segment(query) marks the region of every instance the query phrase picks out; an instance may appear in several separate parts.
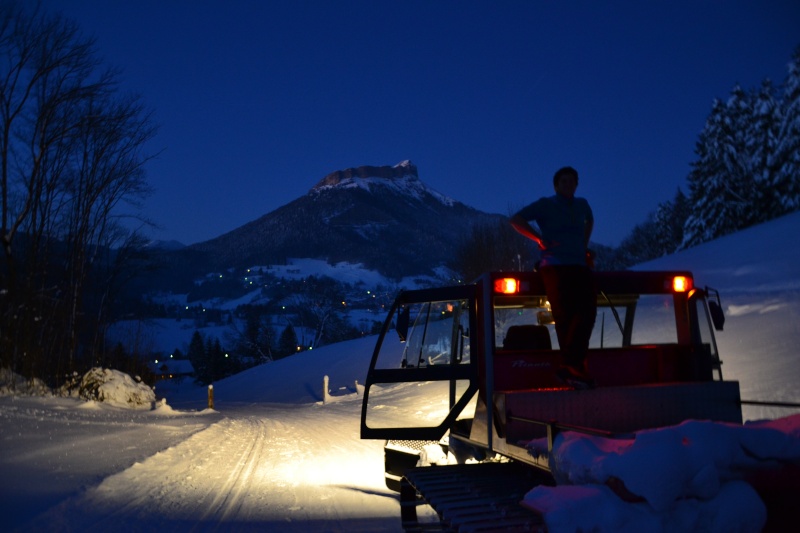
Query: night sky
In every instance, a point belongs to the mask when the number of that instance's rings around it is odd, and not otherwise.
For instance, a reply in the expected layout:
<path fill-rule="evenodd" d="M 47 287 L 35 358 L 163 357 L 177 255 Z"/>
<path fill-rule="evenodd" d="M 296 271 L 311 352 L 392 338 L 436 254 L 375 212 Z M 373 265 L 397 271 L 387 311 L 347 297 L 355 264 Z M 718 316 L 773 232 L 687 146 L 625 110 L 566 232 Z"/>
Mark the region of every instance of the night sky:
<path fill-rule="evenodd" d="M 155 194 L 146 201 L 143 213 L 162 227 L 150 236 L 189 244 L 215 238 L 298 198 L 331 171 L 363 165 L 393 165 L 409 158 L 418 167 L 420 179 L 436 191 L 483 211 L 506 214 L 541 196 L 553 194 L 551 176 L 560 166 L 571 165 L 580 171 L 578 194 L 590 200 L 595 216 L 594 242 L 615 246 L 660 203 L 672 199 L 679 186 L 685 191 L 696 142 L 715 98 L 727 98 L 736 83 L 753 90 L 766 78 L 782 83 L 794 49 L 800 45 L 800 4 L 797 0 L 568 2 L 506 1 L 88 0 L 42 0 L 43 8 L 75 20 L 87 36 L 95 36 L 98 53 L 122 71 L 123 90 L 139 93 L 161 129 L 147 149 L 160 155 L 146 166 Z"/>

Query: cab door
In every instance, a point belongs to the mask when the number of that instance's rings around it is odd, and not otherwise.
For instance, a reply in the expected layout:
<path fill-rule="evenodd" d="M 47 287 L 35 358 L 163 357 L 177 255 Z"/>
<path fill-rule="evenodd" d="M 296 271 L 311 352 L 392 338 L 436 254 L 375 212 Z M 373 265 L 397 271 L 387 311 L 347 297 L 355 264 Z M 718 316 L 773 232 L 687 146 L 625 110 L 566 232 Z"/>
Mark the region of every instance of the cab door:
<path fill-rule="evenodd" d="M 361 420 L 361 438 L 407 440 L 437 440 L 444 435 L 478 390 L 477 365 L 470 353 L 476 328 L 475 303 L 475 286 L 469 285 L 437 289 L 406 291 L 398 296 L 385 322 L 371 361 L 363 398 Z"/>

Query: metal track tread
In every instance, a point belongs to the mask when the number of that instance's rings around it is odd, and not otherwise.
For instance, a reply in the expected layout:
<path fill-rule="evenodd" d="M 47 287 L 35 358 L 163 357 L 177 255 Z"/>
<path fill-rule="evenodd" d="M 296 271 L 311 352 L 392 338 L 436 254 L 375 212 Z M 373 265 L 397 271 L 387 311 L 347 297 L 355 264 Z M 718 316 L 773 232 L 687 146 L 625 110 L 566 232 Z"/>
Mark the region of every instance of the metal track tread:
<path fill-rule="evenodd" d="M 402 526 L 408 532 L 426 532 L 433 531 L 471 533 L 498 531 L 513 532 L 546 532 L 541 516 L 519 504 L 525 494 L 537 485 L 553 483 L 545 473 L 539 473 L 519 463 L 505 463 L 488 463 L 423 467 L 408 470 L 402 480 L 400 497 Z M 423 503 L 430 505 L 439 516 L 440 522 L 419 522 L 416 509 Z"/>

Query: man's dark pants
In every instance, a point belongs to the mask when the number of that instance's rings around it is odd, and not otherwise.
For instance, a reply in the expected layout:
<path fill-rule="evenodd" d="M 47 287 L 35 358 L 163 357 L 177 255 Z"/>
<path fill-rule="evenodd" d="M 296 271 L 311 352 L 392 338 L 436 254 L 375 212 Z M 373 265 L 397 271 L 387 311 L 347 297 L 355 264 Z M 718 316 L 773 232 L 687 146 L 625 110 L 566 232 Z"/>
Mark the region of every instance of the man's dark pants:
<path fill-rule="evenodd" d="M 597 312 L 596 293 L 590 268 L 578 265 L 555 265 L 541 267 L 540 271 L 555 323 L 556 332 L 564 364 L 580 371 L 585 371 L 585 360 Z"/>

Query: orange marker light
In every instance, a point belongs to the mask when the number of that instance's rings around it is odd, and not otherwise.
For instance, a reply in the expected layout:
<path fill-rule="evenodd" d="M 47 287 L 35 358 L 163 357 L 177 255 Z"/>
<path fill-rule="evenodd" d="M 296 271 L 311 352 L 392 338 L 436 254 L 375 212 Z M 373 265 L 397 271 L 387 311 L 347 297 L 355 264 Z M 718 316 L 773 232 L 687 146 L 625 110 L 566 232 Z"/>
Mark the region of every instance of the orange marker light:
<path fill-rule="evenodd" d="M 673 290 L 676 292 L 686 292 L 692 289 L 692 279 L 684 276 L 675 276 L 673 279 Z"/>
<path fill-rule="evenodd" d="M 495 280 L 495 292 L 498 293 L 509 294 L 513 294 L 519 292 L 519 284 L 517 279 L 511 278 L 503 278 Z"/>

